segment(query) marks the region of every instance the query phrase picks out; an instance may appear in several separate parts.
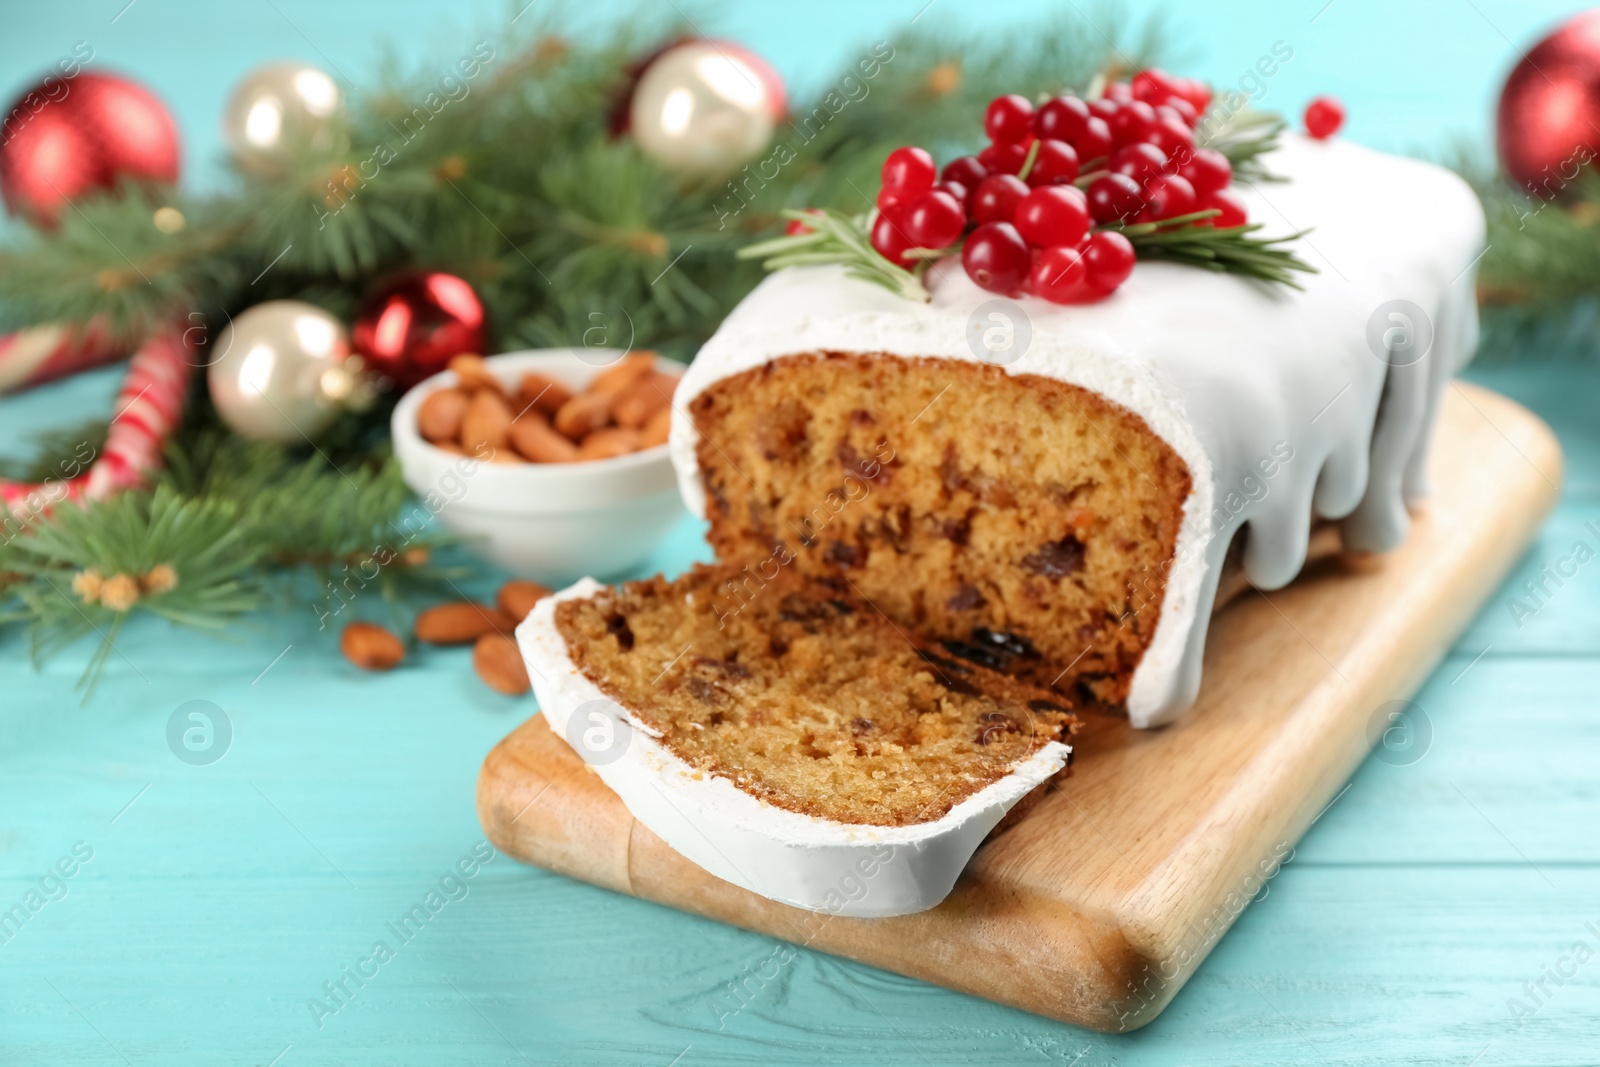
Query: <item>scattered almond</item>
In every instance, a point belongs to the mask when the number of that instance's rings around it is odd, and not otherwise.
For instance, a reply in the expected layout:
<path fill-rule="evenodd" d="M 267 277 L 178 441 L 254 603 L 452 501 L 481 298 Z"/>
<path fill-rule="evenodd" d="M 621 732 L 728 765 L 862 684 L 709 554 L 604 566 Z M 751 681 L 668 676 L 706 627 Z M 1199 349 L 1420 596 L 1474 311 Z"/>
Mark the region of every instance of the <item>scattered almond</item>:
<path fill-rule="evenodd" d="M 525 665 L 517 646 L 511 638 L 499 633 L 488 633 L 477 639 L 473 653 L 473 667 L 485 684 L 498 692 L 512 696 L 520 695 L 529 691 L 530 685 Z"/>
<path fill-rule="evenodd" d="M 373 623 L 353 622 L 346 626 L 341 635 L 340 646 L 343 653 L 350 662 L 362 670 L 383 671 L 392 669 L 404 659 L 405 649 L 400 639 L 388 630 Z"/>
<path fill-rule="evenodd" d="M 497 609 L 514 622 L 519 623 L 527 617 L 538 600 L 550 595 L 551 590 L 541 584 L 521 579 L 513 579 L 506 582 L 497 592 L 496 603 Z"/>
<path fill-rule="evenodd" d="M 658 372 L 653 372 L 638 379 L 620 393 L 613 407 L 613 416 L 618 425 L 636 429 L 644 426 L 654 414 L 663 408 L 669 407 L 678 380 L 677 376 Z"/>
<path fill-rule="evenodd" d="M 495 608 L 469 601 L 442 603 L 425 610 L 417 616 L 414 626 L 414 633 L 417 639 L 430 644 L 443 645 L 466 644 L 488 633 L 509 632 L 513 627 L 512 619 Z"/>
<path fill-rule="evenodd" d="M 605 459 L 627 454 L 638 450 L 640 436 L 639 431 L 621 427 L 614 427 L 605 429 L 597 430 L 585 437 L 578 449 L 578 458 L 582 460 Z"/>
<path fill-rule="evenodd" d="M 654 370 L 656 362 L 656 354 L 647 350 L 626 355 L 621 361 L 605 370 L 590 382 L 588 389 L 592 392 L 609 393 L 619 393 L 640 378 Z"/>
<path fill-rule="evenodd" d="M 485 390 L 474 394 L 466 408 L 461 427 L 461 445 L 470 452 L 481 454 L 484 445 L 497 451 L 504 448 L 512 419 L 512 413 L 505 401 L 498 393 Z"/>
<path fill-rule="evenodd" d="M 485 360 L 480 356 L 472 353 L 454 356 L 447 367 L 456 374 L 461 389 L 468 393 L 483 391 L 503 393 L 504 389 L 500 382 L 489 370 Z"/>
<path fill-rule="evenodd" d="M 541 414 L 534 410 L 524 414 L 512 424 L 508 436 L 512 447 L 523 457 L 530 461 L 545 463 L 571 462 L 579 458 L 577 447 L 566 437 L 554 430 Z"/>
<path fill-rule="evenodd" d="M 574 441 L 579 441 L 592 432 L 606 426 L 610 419 L 614 397 L 608 392 L 591 391 L 574 396 L 554 416 L 554 428 Z"/>
<path fill-rule="evenodd" d="M 527 372 L 521 377 L 517 397 L 517 410 L 522 411 L 530 407 L 547 416 L 552 415 L 573 396 L 572 391 L 556 380 L 533 372 Z"/>
<path fill-rule="evenodd" d="M 443 388 L 430 393 L 418 408 L 418 428 L 423 437 L 432 442 L 457 440 L 461 432 L 463 417 L 468 404 L 467 395 L 457 388 Z"/>
<path fill-rule="evenodd" d="M 656 412 L 644 426 L 641 432 L 640 443 L 640 449 L 654 447 L 666 443 L 670 435 L 672 409 L 669 405 Z"/>

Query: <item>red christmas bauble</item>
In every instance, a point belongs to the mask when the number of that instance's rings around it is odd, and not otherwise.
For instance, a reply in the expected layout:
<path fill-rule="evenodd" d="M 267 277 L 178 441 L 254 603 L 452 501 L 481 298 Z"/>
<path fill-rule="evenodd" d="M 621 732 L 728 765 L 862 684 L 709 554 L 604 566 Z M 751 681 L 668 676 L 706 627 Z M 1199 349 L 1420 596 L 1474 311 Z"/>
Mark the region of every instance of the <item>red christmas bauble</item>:
<path fill-rule="evenodd" d="M 46 226 L 54 224 L 64 203 L 95 189 L 113 189 L 121 179 L 170 183 L 178 179 L 181 153 L 176 126 L 170 111 L 152 93 L 128 79 L 105 73 L 81 73 L 69 78 L 50 78 L 24 93 L 8 112 L 0 145 L 0 192 L 10 213 L 30 216 Z"/>
<path fill-rule="evenodd" d="M 371 292 L 360 309 L 352 330 L 352 347 L 372 369 L 387 376 L 405 389 L 440 371 L 459 353 L 485 354 L 488 344 L 488 322 L 483 304 L 469 283 L 454 275 L 440 272 L 415 272 L 390 279 Z"/>
<path fill-rule="evenodd" d="M 1554 198 L 1574 180 L 1579 166 L 1600 155 L 1600 9 L 1574 17 L 1531 49 L 1513 69 L 1501 93 L 1497 118 L 1497 140 L 1501 162 L 1512 178 L 1543 199 Z"/>

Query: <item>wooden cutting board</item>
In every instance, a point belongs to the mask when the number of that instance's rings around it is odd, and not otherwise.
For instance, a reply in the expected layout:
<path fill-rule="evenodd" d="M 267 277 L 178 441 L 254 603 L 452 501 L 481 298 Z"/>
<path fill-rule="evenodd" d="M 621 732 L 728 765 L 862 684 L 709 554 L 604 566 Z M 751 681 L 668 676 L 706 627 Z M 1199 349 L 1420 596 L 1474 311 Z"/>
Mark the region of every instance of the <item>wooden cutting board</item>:
<path fill-rule="evenodd" d="M 1562 459 L 1552 432 L 1528 411 L 1487 390 L 1457 382 L 1447 390 L 1431 464 L 1435 491 L 1402 549 L 1382 558 L 1317 558 L 1290 587 L 1268 594 L 1247 590 L 1212 619 L 1199 704 L 1180 723 L 1157 731 L 1133 731 L 1123 719 L 1092 715 L 1078 736 L 1073 773 L 1012 827 L 986 841 L 945 903 L 920 915 L 878 920 L 818 916 L 766 900 L 706 874 L 633 820 L 620 800 L 535 716 L 504 740 L 486 757 L 478 787 L 479 816 L 491 842 L 517 859 L 616 890 L 1104 1032 L 1138 1028 L 1162 1010 L 1386 730 L 1387 758 L 1410 759 L 1411 722 L 1391 715 L 1417 689 L 1528 544 L 1559 493 Z"/>

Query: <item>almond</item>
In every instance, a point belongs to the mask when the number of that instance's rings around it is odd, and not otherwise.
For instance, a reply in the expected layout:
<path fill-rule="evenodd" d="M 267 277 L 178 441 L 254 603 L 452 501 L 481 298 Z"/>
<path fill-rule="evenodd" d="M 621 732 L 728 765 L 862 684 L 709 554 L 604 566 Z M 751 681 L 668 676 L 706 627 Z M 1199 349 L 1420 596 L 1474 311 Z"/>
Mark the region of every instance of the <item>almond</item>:
<path fill-rule="evenodd" d="M 502 634 L 490 633 L 478 638 L 473 651 L 473 665 L 478 675 L 490 688 L 507 695 L 516 696 L 528 692 L 530 685 L 526 667 L 516 644 L 512 639 Z"/>
<path fill-rule="evenodd" d="M 503 395 L 504 388 L 498 379 L 489 371 L 486 361 L 478 354 L 461 354 L 452 358 L 447 367 L 457 375 L 459 387 L 468 394 L 487 391 Z"/>
<path fill-rule="evenodd" d="M 529 461 L 544 463 L 571 462 L 578 458 L 578 448 L 567 438 L 553 429 L 541 414 L 536 411 L 529 411 L 513 422 L 508 435 L 512 447 Z"/>
<path fill-rule="evenodd" d="M 665 444 L 669 440 L 673 409 L 669 406 L 658 410 L 644 426 L 641 432 L 639 447 L 643 449 Z"/>
<path fill-rule="evenodd" d="M 459 436 L 463 417 L 468 403 L 466 394 L 455 388 L 444 388 L 432 392 L 423 400 L 418 409 L 418 429 L 423 437 L 431 442 L 448 441 L 454 442 Z"/>
<path fill-rule="evenodd" d="M 504 399 L 496 392 L 481 389 L 473 395 L 466 408 L 462 421 L 461 444 L 469 452 L 481 455 L 485 446 L 497 451 L 505 447 L 507 434 L 512 422 L 512 414 Z"/>
<path fill-rule="evenodd" d="M 538 600 L 550 595 L 551 590 L 541 584 L 521 579 L 513 579 L 505 583 L 497 593 L 496 604 L 499 611 L 518 624 L 527 617 Z"/>
<path fill-rule="evenodd" d="M 405 649 L 401 640 L 388 630 L 375 624 L 364 622 L 352 622 L 343 629 L 340 641 L 341 651 L 350 662 L 361 669 L 375 671 L 385 671 L 394 668 L 405 658 Z"/>
<path fill-rule="evenodd" d="M 592 391 L 577 395 L 564 404 L 554 417 L 554 428 L 573 441 L 580 441 L 593 431 L 603 428 L 610 422 L 610 415 L 614 397 L 609 393 Z"/>
<path fill-rule="evenodd" d="M 520 381 L 517 397 L 517 411 L 523 411 L 529 407 L 548 416 L 553 414 L 574 395 L 571 390 L 556 380 L 533 372 L 524 373 Z"/>
<path fill-rule="evenodd" d="M 498 632 L 509 632 L 513 627 L 512 620 L 496 609 L 470 601 L 444 603 L 427 609 L 417 616 L 414 626 L 414 633 L 418 640 L 437 645 L 453 645 L 471 642 L 486 634 Z"/>
<path fill-rule="evenodd" d="M 670 406 L 672 396 L 678 381 L 677 376 L 658 372 L 654 372 L 639 379 L 620 393 L 613 407 L 612 416 L 621 427 L 640 428 L 659 410 Z"/>
<path fill-rule="evenodd" d="M 656 363 L 656 353 L 648 351 L 642 351 L 627 355 L 621 361 L 605 370 L 589 383 L 588 388 L 589 392 L 608 393 L 619 393 L 640 378 L 654 370 Z"/>
<path fill-rule="evenodd" d="M 610 458 L 631 453 L 638 449 L 640 437 L 639 431 L 626 428 L 615 427 L 596 431 L 586 436 L 578 449 L 578 459 L 589 460 Z"/>

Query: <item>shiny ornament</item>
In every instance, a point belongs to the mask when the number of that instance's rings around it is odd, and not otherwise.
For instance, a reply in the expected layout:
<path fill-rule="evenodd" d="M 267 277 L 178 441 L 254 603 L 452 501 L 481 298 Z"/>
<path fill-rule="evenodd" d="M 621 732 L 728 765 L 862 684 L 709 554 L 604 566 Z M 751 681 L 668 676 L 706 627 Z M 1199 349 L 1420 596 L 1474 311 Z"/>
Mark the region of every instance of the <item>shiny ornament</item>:
<path fill-rule="evenodd" d="M 178 179 L 181 153 L 176 126 L 170 111 L 152 93 L 128 79 L 105 73 L 82 73 L 66 79 L 51 78 L 24 93 L 8 112 L 0 145 L 0 189 L 9 212 L 31 217 L 47 227 L 55 224 L 65 203 L 92 191 L 113 189 L 122 180 L 171 183 Z"/>
<path fill-rule="evenodd" d="M 208 384 L 211 398 L 221 418 L 232 430 L 247 438 L 299 443 L 314 437 L 332 425 L 343 409 L 358 408 L 370 402 L 374 392 L 358 358 L 351 355 L 345 328 L 334 316 L 308 303 L 284 300 L 259 304 L 236 317 L 217 339 L 209 357 Z"/>
<path fill-rule="evenodd" d="M 336 131 L 343 108 L 343 95 L 332 77 L 316 67 L 298 63 L 286 62 L 265 64 L 252 70 L 236 85 L 224 111 L 221 132 L 238 166 L 253 172 L 270 174 L 278 170 L 288 156 L 300 151 L 327 151 L 336 147 Z"/>
<path fill-rule="evenodd" d="M 444 369 L 451 358 L 462 353 L 484 354 L 488 347 L 487 314 L 477 294 L 467 282 L 449 273 L 420 271 L 393 279 L 375 289 L 362 305 L 353 328 L 353 347 L 370 369 L 383 374 L 405 389 Z"/>
<path fill-rule="evenodd" d="M 714 175 L 729 173 L 757 155 L 769 143 L 784 106 L 783 83 L 769 65 L 749 51 L 727 42 L 693 39 L 670 47 L 648 64 L 634 88 L 629 111 L 629 130 L 643 152 L 669 169 L 687 174 Z"/>
<path fill-rule="evenodd" d="M 1497 118 L 1498 151 L 1504 168 L 1513 179 L 1544 200 L 1560 195 L 1575 178 L 1579 166 L 1600 154 L 1600 9 L 1574 17 L 1531 49 L 1513 69 L 1501 93 Z"/>

